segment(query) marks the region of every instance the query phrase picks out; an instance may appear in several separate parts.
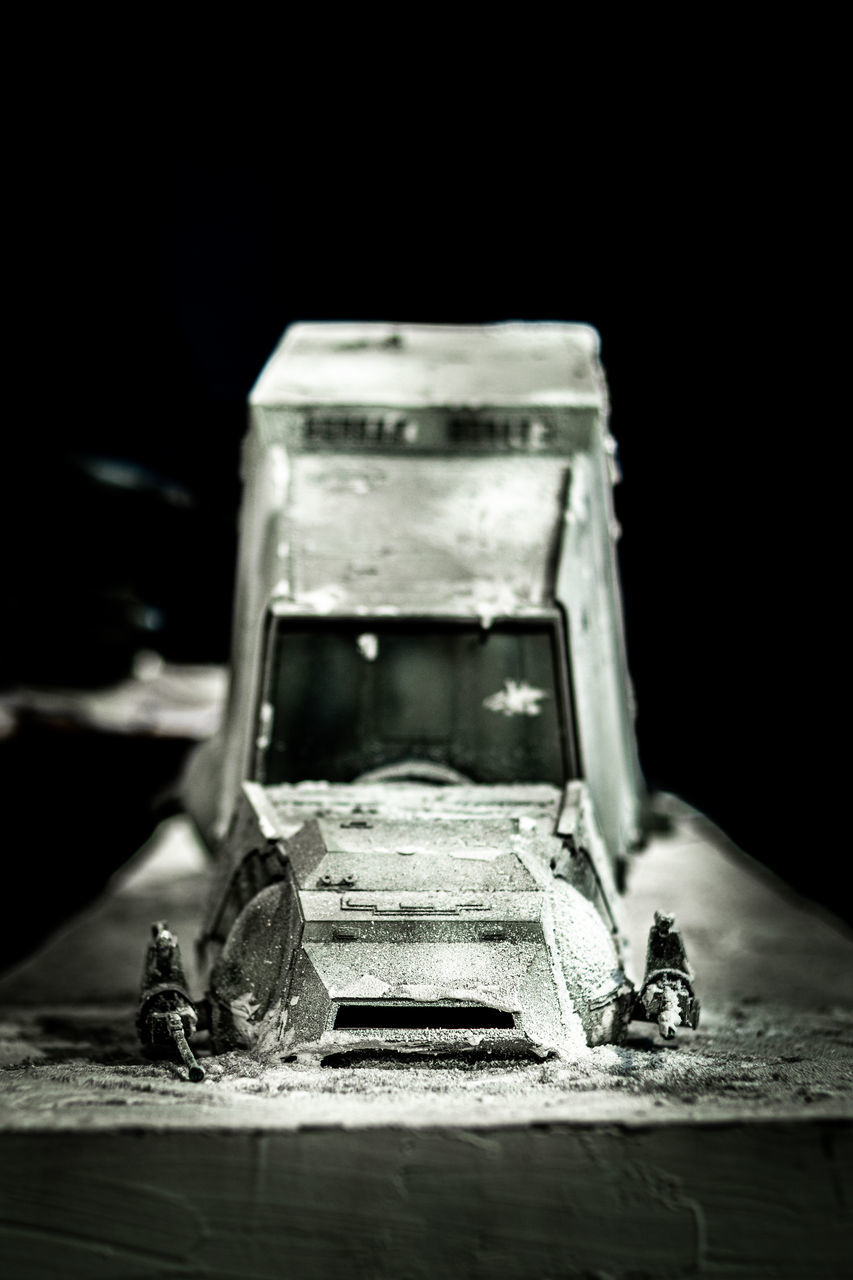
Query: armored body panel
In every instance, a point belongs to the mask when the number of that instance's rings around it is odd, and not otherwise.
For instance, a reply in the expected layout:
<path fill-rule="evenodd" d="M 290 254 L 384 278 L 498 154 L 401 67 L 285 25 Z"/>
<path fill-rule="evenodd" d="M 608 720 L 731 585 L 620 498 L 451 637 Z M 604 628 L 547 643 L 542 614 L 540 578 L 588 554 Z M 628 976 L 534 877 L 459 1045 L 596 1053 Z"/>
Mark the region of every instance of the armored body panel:
<path fill-rule="evenodd" d="M 543 785 L 490 787 L 368 784 L 247 786 L 238 822 L 240 843 L 255 850 L 222 894 L 207 939 L 222 949 L 214 969 L 213 1033 L 218 1045 L 305 1057 L 388 1052 L 548 1056 L 619 1038 L 631 1014 L 633 990 L 622 969 L 606 902 L 613 894 L 600 834 L 589 829 L 582 839 L 597 861 L 567 852 L 567 840 L 586 820 L 582 785 L 563 790 Z"/>

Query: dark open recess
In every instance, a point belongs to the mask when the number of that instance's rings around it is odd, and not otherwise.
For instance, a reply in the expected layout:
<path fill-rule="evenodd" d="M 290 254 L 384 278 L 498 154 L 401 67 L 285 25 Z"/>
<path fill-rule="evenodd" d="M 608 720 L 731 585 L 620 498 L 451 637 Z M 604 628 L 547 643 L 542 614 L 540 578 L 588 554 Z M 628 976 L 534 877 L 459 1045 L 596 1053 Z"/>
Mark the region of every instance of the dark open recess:
<path fill-rule="evenodd" d="M 273 636 L 269 678 L 262 700 L 274 708 L 270 740 L 256 761 L 256 780 L 271 784 L 322 778 L 331 782 L 351 782 L 366 771 L 407 760 L 419 760 L 451 767 L 476 784 L 547 782 L 560 786 L 577 775 L 569 694 L 563 672 L 565 640 L 558 618 L 498 619 L 487 629 L 476 620 L 373 618 L 278 619 Z M 513 696 L 521 701 L 515 707 L 506 704 Z"/>
<path fill-rule="evenodd" d="M 335 1029 L 407 1028 L 416 1029 L 496 1028 L 511 1029 L 515 1026 L 513 1015 L 505 1011 L 476 1005 L 464 1006 L 393 1004 L 363 1004 L 354 1003 L 339 1005 L 334 1024 Z"/>

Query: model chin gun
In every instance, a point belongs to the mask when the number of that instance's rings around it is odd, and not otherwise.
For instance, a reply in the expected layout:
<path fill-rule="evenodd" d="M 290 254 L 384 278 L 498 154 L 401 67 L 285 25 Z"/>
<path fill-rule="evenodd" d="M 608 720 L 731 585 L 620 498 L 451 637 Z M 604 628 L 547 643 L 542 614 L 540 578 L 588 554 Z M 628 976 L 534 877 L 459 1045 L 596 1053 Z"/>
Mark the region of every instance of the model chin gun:
<path fill-rule="evenodd" d="M 657 1022 L 662 1038 L 669 1040 L 675 1037 L 677 1028 L 682 1025 L 695 1029 L 699 1024 L 700 1006 L 693 989 L 693 974 L 689 964 L 681 934 L 672 915 L 656 912 L 649 935 L 644 982 L 634 1003 L 633 1020 Z"/>
<path fill-rule="evenodd" d="M 185 1064 L 190 1082 L 201 1082 L 205 1077 L 205 1071 L 199 1064 L 188 1042 L 199 1026 L 199 1010 L 189 995 L 177 937 L 169 931 L 166 921 L 152 924 L 152 938 L 147 949 L 137 1017 L 137 1029 L 142 1046 L 153 1056 L 178 1057 Z"/>

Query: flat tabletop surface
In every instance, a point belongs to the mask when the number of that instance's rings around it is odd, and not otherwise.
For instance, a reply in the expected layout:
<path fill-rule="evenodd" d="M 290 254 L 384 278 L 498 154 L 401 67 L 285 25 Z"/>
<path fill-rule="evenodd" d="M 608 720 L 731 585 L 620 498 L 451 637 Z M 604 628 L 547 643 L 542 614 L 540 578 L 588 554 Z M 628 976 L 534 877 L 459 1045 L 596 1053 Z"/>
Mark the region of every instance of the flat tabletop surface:
<path fill-rule="evenodd" d="M 0 1126 L 7 1130 L 199 1129 L 462 1125 L 470 1127 L 548 1124 L 647 1126 L 771 1120 L 849 1119 L 853 1114 L 853 934 L 843 924 L 801 899 L 729 843 L 708 821 L 671 797 L 658 797 L 658 808 L 669 816 L 670 828 L 635 859 L 624 907 L 635 983 L 642 979 L 645 939 L 655 910 L 673 911 L 683 932 L 702 1004 L 701 1026 L 665 1044 L 651 1025 L 633 1024 L 625 1046 L 601 1046 L 570 1062 L 453 1064 L 437 1062 L 326 1068 L 299 1064 L 263 1065 L 246 1052 L 211 1057 L 202 1038 L 197 1052 L 208 1074 L 203 1084 L 188 1083 L 179 1064 L 145 1061 L 136 1043 L 133 1017 L 150 922 L 165 918 L 180 938 L 193 991 L 200 996 L 192 945 L 202 915 L 208 872 L 206 857 L 186 819 L 169 819 L 112 882 L 107 893 L 22 964 L 0 976 Z"/>

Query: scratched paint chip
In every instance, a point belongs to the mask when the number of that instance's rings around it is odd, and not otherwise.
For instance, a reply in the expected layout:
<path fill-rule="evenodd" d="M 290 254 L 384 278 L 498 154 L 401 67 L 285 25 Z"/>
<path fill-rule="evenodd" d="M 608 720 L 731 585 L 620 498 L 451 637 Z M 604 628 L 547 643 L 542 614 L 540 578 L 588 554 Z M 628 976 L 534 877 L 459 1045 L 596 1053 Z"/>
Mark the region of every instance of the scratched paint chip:
<path fill-rule="evenodd" d="M 501 850 L 496 847 L 470 847 L 466 846 L 448 850 L 450 856 L 459 859 L 469 859 L 485 861 L 491 861 L 500 856 Z"/>
<path fill-rule="evenodd" d="M 230 1011 L 234 1027 L 244 1040 L 251 1042 L 257 1035 L 257 1028 L 255 1024 L 255 1015 L 261 1007 L 250 990 L 233 999 L 230 1003 Z"/>
<path fill-rule="evenodd" d="M 529 685 L 524 681 L 518 682 L 507 678 L 504 683 L 504 688 L 484 699 L 483 706 L 487 709 L 506 716 L 538 716 L 541 712 L 541 700 L 548 696 L 545 691 Z"/>
<path fill-rule="evenodd" d="M 364 658 L 368 661 L 373 662 L 377 658 L 379 650 L 379 645 L 378 636 L 374 633 L 362 633 L 357 638 L 357 647 Z"/>
<path fill-rule="evenodd" d="M 363 999 L 380 998 L 387 995 L 390 990 L 390 985 L 372 973 L 362 973 L 355 981 L 346 986 L 332 992 L 334 998 L 359 998 Z"/>
<path fill-rule="evenodd" d="M 439 855 L 449 856 L 456 859 L 468 859 L 484 861 L 492 861 L 501 855 L 502 850 L 497 847 L 489 846 L 462 846 L 442 849 L 425 846 L 409 847 L 395 851 L 402 856 L 411 856 L 418 854 L 434 856 Z"/>

